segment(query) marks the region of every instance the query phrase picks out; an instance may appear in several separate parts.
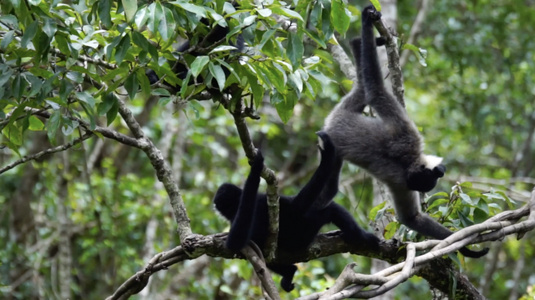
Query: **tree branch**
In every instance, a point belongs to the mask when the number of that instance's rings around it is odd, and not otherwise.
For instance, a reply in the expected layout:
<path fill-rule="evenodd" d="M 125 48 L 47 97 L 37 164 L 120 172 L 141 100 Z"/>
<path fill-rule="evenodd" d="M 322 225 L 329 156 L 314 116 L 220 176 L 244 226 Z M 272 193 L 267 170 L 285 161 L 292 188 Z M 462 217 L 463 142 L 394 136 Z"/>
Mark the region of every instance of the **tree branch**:
<path fill-rule="evenodd" d="M 79 144 L 93 136 L 93 133 L 89 132 L 85 132 L 81 137 L 77 138 L 71 142 L 63 145 L 47 149 L 31 155 L 26 156 L 0 169 L 0 174 L 1 174 L 21 164 L 28 162 L 28 161 L 38 159 L 46 155 L 55 153 L 67 150 L 78 144 Z"/>
<path fill-rule="evenodd" d="M 142 145 L 141 149 L 145 152 L 155 170 L 158 180 L 161 181 L 170 199 L 170 203 L 172 208 L 174 217 L 177 224 L 177 230 L 182 243 L 192 234 L 189 218 L 176 180 L 168 163 L 163 156 L 161 152 L 143 132 L 140 125 L 134 117 L 132 112 L 127 107 L 123 100 L 117 98 L 119 110 L 118 108 L 119 113 L 137 140 Z"/>
<path fill-rule="evenodd" d="M 467 295 L 479 300 L 481 296 L 475 287 L 456 268 L 449 259 L 440 259 L 444 256 L 472 243 L 494 240 L 515 233 L 521 234 L 535 229 L 535 188 L 529 203 L 519 209 L 503 212 L 489 219 L 483 223 L 465 228 L 460 230 L 444 240 L 431 240 L 403 245 L 393 239 L 381 243 L 379 253 L 362 245 L 357 247 L 346 244 L 342 239 L 340 230 L 318 235 L 313 244 L 305 251 L 288 253 L 280 251 L 273 262 L 283 264 L 303 262 L 340 253 L 348 252 L 352 254 L 382 259 L 395 264 L 372 275 L 358 274 L 353 274 L 354 263 L 349 264 L 330 290 L 298 298 L 301 300 L 324 299 L 341 299 L 349 297 L 370 297 L 378 295 L 394 287 L 414 275 L 422 276 L 433 286 L 448 294 L 454 280 L 457 284 L 456 295 Z M 138 272 L 123 283 L 119 289 L 107 299 L 121 299 L 122 295 L 141 289 L 147 278 L 157 271 L 164 270 L 181 261 L 192 259 L 204 255 L 226 258 L 242 258 L 224 247 L 227 233 L 220 233 L 215 235 L 203 236 L 197 235 L 173 249 L 156 255 L 143 270 Z M 361 292 L 362 288 L 371 285 L 380 285 L 376 289 Z M 415 256 L 414 251 L 424 251 L 433 249 L 425 254 Z M 525 216 L 530 216 L 524 221 L 512 225 Z M 490 230 L 495 230 L 479 236 L 477 234 Z M 444 272 L 451 274 L 448 278 L 444 277 Z M 406 260 L 401 263 L 396 263 L 402 259 Z M 190 256 L 186 253 L 196 253 Z M 435 270 L 444 270 L 439 273 Z M 330 291 L 337 290 L 336 294 Z"/>
<path fill-rule="evenodd" d="M 392 85 L 392 90 L 394 95 L 400 104 L 405 108 L 404 94 L 403 77 L 401 69 L 397 44 L 397 39 L 395 35 L 391 33 L 391 29 L 388 28 L 382 19 L 380 19 L 376 21 L 375 20 L 374 25 L 380 34 L 386 41 L 385 45 L 387 52 L 388 64 L 388 68 L 390 73 Z"/>
<path fill-rule="evenodd" d="M 279 206 L 278 181 L 273 171 L 265 166 L 260 176 L 265 179 L 268 186 L 266 191 L 267 199 L 269 222 L 269 232 L 264 251 L 267 261 L 272 261 L 275 257 L 278 238 L 279 222 Z M 256 153 L 243 113 L 243 101 L 240 99 L 233 112 L 232 112 L 241 142 L 246 155 L 251 162 Z"/>

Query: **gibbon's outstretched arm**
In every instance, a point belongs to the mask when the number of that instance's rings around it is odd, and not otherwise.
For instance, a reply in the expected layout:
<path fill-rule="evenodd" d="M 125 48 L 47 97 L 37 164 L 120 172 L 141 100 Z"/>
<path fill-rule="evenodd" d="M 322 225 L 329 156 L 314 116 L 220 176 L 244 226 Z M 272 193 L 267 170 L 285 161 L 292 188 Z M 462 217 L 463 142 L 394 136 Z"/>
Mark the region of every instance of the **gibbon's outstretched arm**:
<path fill-rule="evenodd" d="M 336 156 L 335 148 L 326 132 L 321 131 L 316 133 L 320 138 L 318 146 L 321 154 L 321 159 L 320 164 L 308 182 L 293 199 L 292 205 L 299 211 L 305 212 L 309 210 L 315 203 L 318 197 L 324 189 L 330 187 L 326 184 L 331 176 L 335 162 Z M 336 193 L 332 196 L 336 195 Z"/>
<path fill-rule="evenodd" d="M 396 213 L 400 222 L 412 229 L 424 235 L 439 239 L 443 239 L 451 235 L 451 231 L 421 211 L 419 193 L 411 189 L 427 191 L 434 187 L 439 177 L 443 176 L 445 168 L 436 157 L 429 157 L 422 154 L 421 138 L 416 128 L 407 115 L 405 110 L 385 89 L 377 55 L 373 26 L 373 22 L 381 18 L 381 14 L 372 6 L 368 6 L 362 12 L 362 60 L 364 90 L 367 101 L 378 114 L 384 127 L 393 134 L 386 141 L 390 147 L 384 158 L 375 158 L 386 161 L 373 163 L 368 169 L 372 174 L 382 180 L 389 188 L 392 194 Z M 484 255 L 488 252 L 488 248 L 478 251 L 473 251 L 466 248 L 459 249 L 463 255 L 476 258 Z M 399 159 L 398 163 L 394 161 L 386 162 L 391 158 Z M 430 161 L 436 164 L 433 168 L 428 165 Z M 399 181 L 396 175 L 407 179 Z M 372 139 L 377 137 L 362 137 Z M 376 148 L 382 145 L 376 145 Z"/>
<path fill-rule="evenodd" d="M 332 171 L 340 169 L 342 161 L 337 161 L 336 150 L 329 136 L 324 132 L 317 132 L 320 142 L 321 162 L 312 178 L 296 196 L 280 196 L 279 232 L 277 244 L 278 250 L 290 252 L 306 250 L 314 240 L 322 226 L 329 223 L 333 223 L 341 229 L 344 241 L 350 244 L 370 247 L 379 250 L 379 238 L 361 229 L 348 211 L 331 200 L 336 195 L 338 182 L 336 177 L 331 177 Z M 220 186 L 214 198 L 215 208 L 227 219 L 232 223 L 229 235 L 226 244 L 227 248 L 237 251 L 241 250 L 250 240 L 254 241 L 260 248 L 264 248 L 269 226 L 267 199 L 265 194 L 257 192 L 261 173 L 263 166 L 260 151 L 255 158 L 243 190 L 235 185 L 226 183 Z M 282 276 L 281 287 L 286 291 L 291 291 L 294 287 L 292 282 L 294 274 L 297 269 L 293 264 L 268 264 L 269 268 Z M 323 200 L 320 195 L 332 194 L 324 206 L 316 206 L 315 203 Z M 329 189 L 329 193 L 322 190 Z M 334 186 L 329 186 L 332 181 Z"/>
<path fill-rule="evenodd" d="M 251 238 L 252 231 L 249 229 L 253 223 L 253 219 L 256 215 L 257 203 L 257 194 L 260 181 L 260 176 L 263 169 L 264 158 L 259 150 L 256 155 L 251 166 L 251 171 L 245 183 L 239 202 L 239 204 L 236 215 L 231 226 L 234 230 L 230 230 L 226 243 L 226 247 L 231 250 L 237 252 L 244 248 Z"/>

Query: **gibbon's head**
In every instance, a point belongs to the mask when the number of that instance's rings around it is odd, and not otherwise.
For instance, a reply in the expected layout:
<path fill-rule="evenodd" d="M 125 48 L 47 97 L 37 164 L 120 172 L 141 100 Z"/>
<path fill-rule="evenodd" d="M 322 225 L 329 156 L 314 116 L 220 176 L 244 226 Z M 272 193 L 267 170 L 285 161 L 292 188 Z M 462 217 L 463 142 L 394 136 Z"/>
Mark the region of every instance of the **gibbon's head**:
<path fill-rule="evenodd" d="M 407 186 L 409 189 L 421 192 L 427 192 L 431 190 L 436 186 L 438 179 L 444 176 L 446 168 L 442 163 L 442 158 L 437 156 L 429 155 L 423 155 L 422 162 L 413 167 L 408 170 L 407 179 Z"/>
<path fill-rule="evenodd" d="M 225 183 L 219 187 L 213 200 L 216 210 L 228 220 L 232 220 L 235 216 L 239 206 L 240 198 L 242 193 L 242 189 L 235 185 L 229 183 Z"/>

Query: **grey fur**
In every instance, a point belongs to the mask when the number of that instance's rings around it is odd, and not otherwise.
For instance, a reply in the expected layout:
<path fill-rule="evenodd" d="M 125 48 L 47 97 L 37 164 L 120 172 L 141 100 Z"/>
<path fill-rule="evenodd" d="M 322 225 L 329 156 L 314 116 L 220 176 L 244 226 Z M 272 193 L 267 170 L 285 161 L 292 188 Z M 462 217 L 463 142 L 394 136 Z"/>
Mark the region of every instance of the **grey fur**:
<path fill-rule="evenodd" d="M 436 184 L 436 180 L 444 175 L 445 167 L 440 164 L 441 159 L 423 154 L 423 140 L 415 125 L 408 116 L 403 106 L 385 89 L 376 50 L 377 44 L 373 30 L 373 22 L 381 17 L 380 13 L 371 6 L 364 9 L 362 13 L 362 40 L 356 39 L 351 43 L 356 62 L 358 82 L 349 94 L 343 97 L 326 119 L 324 128 L 337 148 L 337 153 L 344 159 L 365 169 L 375 177 L 387 185 L 393 197 L 394 207 L 400 222 L 422 234 L 439 239 L 443 239 L 451 235 L 451 231 L 427 215 L 421 212 L 419 191 L 430 191 Z M 471 257 L 479 257 L 487 253 L 488 249 L 473 251 L 463 247 L 461 254 Z M 365 105 L 370 105 L 379 116 L 375 118 L 362 115 Z"/>

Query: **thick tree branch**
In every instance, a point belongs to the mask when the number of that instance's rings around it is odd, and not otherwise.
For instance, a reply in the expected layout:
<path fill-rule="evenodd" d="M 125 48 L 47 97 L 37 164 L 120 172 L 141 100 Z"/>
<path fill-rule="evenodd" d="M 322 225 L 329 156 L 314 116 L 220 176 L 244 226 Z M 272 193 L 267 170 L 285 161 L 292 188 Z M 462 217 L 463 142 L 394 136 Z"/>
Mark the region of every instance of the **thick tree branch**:
<path fill-rule="evenodd" d="M 163 156 L 161 152 L 143 132 L 140 125 L 134 117 L 132 112 L 127 107 L 123 100 L 118 98 L 119 113 L 135 137 L 142 145 L 142 149 L 146 154 L 154 168 L 158 179 L 161 181 L 170 199 L 170 203 L 172 208 L 174 217 L 177 224 L 177 230 L 182 243 L 192 234 L 190 223 L 184 203 L 176 180 L 175 179 L 170 166 Z"/>
<path fill-rule="evenodd" d="M 411 276 L 416 275 L 423 277 L 433 286 L 448 294 L 454 280 L 457 285 L 456 294 L 480 300 L 481 295 L 462 273 L 449 260 L 440 258 L 471 243 L 489 241 L 516 233 L 520 235 L 535 228 L 535 189 L 530 202 L 519 209 L 503 212 L 489 219 L 483 223 L 462 229 L 444 240 L 431 240 L 403 245 L 394 240 L 386 241 L 381 243 L 379 252 L 366 248 L 366 245 L 357 247 L 349 245 L 343 242 L 340 231 L 334 231 L 319 235 L 307 251 L 287 253 L 279 251 L 273 262 L 286 264 L 290 263 L 303 262 L 340 253 L 348 252 L 353 254 L 381 259 L 396 264 L 372 275 L 358 274 L 347 274 L 353 272 L 353 265 L 349 264 L 339 280 L 331 289 L 340 290 L 335 293 L 328 291 L 321 292 L 298 298 L 302 300 L 318 299 L 329 296 L 325 299 L 341 299 L 349 297 L 367 297 L 378 294 L 394 287 Z M 141 289 L 147 278 L 157 271 L 164 270 L 181 261 L 192 259 L 204 255 L 226 258 L 236 258 L 236 254 L 225 248 L 226 232 L 208 236 L 197 235 L 186 243 L 171 250 L 156 255 L 145 268 L 128 279 L 109 299 L 121 299 L 122 295 Z M 371 284 L 376 285 L 386 284 L 386 287 L 378 287 L 371 291 L 359 292 L 363 287 Z M 420 251 L 432 250 L 419 256 L 414 255 L 413 249 Z M 529 216 L 525 221 L 517 222 L 525 216 Z M 489 230 L 495 230 L 482 235 L 476 235 Z M 186 253 L 196 253 L 193 256 Z M 403 263 L 396 263 L 404 259 Z M 451 276 L 444 276 L 445 272 Z"/>
<path fill-rule="evenodd" d="M 280 295 L 276 286 L 266 265 L 261 251 L 258 246 L 251 242 L 250 244 L 254 246 L 248 246 L 243 249 L 242 248 L 242 252 L 247 259 L 252 265 L 255 272 L 257 276 L 260 280 L 267 300 L 280 300 Z"/>

